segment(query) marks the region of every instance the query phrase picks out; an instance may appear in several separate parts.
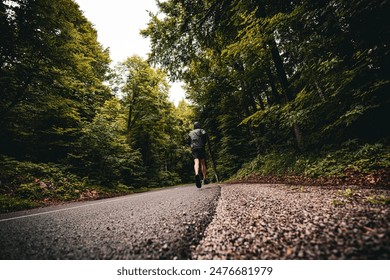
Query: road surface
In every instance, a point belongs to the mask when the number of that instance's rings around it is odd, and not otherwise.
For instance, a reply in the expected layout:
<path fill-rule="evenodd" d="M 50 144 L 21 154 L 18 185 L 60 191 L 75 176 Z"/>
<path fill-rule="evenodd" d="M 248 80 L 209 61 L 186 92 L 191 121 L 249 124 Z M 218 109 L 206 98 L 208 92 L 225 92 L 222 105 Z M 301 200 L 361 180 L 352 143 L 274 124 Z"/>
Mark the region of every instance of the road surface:
<path fill-rule="evenodd" d="M 225 184 L 221 185 L 208 185 L 200 190 L 191 185 L 98 201 L 78 203 L 14 213 L 0 216 L 0 259 L 163 259 L 226 260 L 251 259 L 255 260 L 280 259 L 328 260 L 333 259 L 386 260 L 390 259 L 390 206 L 388 202 L 390 195 L 390 189 L 380 187 L 336 186 L 298 186 L 267 184 Z"/>
<path fill-rule="evenodd" d="M 187 259 L 191 258 L 191 250 L 199 241 L 206 226 L 212 219 L 220 193 L 220 186 L 210 184 L 198 190 L 195 186 L 183 186 L 121 197 L 96 201 L 72 203 L 64 205 L 0 215 L 0 259 L 33 259 L 37 260 L 56 259 L 86 259 L 90 260 L 97 259 Z"/>

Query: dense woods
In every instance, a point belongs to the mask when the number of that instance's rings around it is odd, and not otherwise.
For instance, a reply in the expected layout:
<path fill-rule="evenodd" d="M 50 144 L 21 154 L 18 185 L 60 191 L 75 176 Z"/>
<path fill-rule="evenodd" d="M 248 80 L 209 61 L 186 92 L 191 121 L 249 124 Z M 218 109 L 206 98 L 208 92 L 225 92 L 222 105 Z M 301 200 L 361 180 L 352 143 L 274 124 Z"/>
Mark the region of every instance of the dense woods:
<path fill-rule="evenodd" d="M 190 154 L 184 143 L 185 135 L 190 127 L 191 109 L 184 101 L 176 108 L 168 99 L 169 89 L 166 74 L 160 70 L 154 69 L 140 57 L 132 56 L 115 68 L 110 66 L 109 50 L 103 48 L 97 40 L 97 32 L 84 16 L 75 2 L 71 0 L 50 1 L 46 0 L 1 1 L 0 34 L 0 55 L 1 59 L 0 80 L 0 191 L 1 211 L 35 206 L 43 201 L 48 203 L 58 200 L 68 200 L 126 193 L 148 187 L 168 186 L 187 180 L 191 169 Z"/>
<path fill-rule="evenodd" d="M 151 39 L 152 47 L 150 61 L 168 71 L 173 78 L 184 80 L 187 85 L 189 99 L 196 105 L 196 111 L 212 137 L 212 144 L 217 147 L 218 167 L 223 178 L 228 178 L 238 171 L 240 176 L 256 173 L 266 175 L 344 176 L 349 172 L 375 172 L 389 167 L 389 96 L 389 27 L 385 13 L 388 7 L 388 1 L 312 1 L 300 0 L 296 1 L 204 0 L 194 1 L 172 0 L 159 2 L 159 13 L 152 14 L 148 27 L 142 33 Z"/>
<path fill-rule="evenodd" d="M 150 22 L 141 34 L 151 39 L 151 52 L 148 62 L 134 54 L 114 68 L 110 64 L 110 53 L 97 40 L 97 32 L 73 0 L 2 0 L 0 6 L 0 191 L 1 211 L 30 207 L 37 203 L 126 193 L 148 187 L 165 186 L 192 181 L 192 158 L 184 140 L 194 120 L 200 121 L 208 132 L 221 179 L 243 177 L 254 174 L 279 176 L 292 175 L 309 177 L 334 176 L 341 178 L 354 174 L 362 174 L 364 183 L 383 183 L 390 167 L 389 136 L 389 26 L 386 16 L 389 1 L 345 0 L 330 1 L 172 0 L 158 2 L 159 12 L 150 15 Z M 168 79 L 184 81 L 190 105 L 183 101 L 176 108 L 169 100 Z"/>

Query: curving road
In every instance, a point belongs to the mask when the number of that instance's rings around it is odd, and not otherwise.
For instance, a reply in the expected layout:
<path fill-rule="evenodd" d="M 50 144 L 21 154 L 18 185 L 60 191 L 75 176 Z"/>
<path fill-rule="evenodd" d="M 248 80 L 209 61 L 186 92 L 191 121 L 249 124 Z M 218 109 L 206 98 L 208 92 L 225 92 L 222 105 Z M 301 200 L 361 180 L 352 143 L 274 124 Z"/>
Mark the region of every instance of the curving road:
<path fill-rule="evenodd" d="M 220 193 L 220 187 L 216 185 L 208 185 L 199 190 L 192 185 L 183 186 L 99 201 L 72 203 L 64 205 L 13 213 L 0 216 L 0 259 L 139 259 L 191 259 L 191 251 L 202 237 L 203 232 L 213 216 Z"/>

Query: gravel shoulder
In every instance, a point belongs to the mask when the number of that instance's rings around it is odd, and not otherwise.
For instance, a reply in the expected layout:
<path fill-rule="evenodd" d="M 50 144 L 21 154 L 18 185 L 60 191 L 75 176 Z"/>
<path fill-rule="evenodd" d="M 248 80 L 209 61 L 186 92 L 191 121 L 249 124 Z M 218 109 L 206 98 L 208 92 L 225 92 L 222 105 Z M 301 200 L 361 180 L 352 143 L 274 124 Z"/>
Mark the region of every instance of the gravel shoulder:
<path fill-rule="evenodd" d="M 375 188 L 352 186 L 337 187 L 273 185 L 267 184 L 227 184 L 221 186 L 221 194 L 216 210 L 215 216 L 204 232 L 204 237 L 192 251 L 192 259 L 235 259 L 303 259 L 307 260 L 318 259 L 326 260 L 331 259 L 390 259 L 390 204 L 386 203 L 390 196 L 390 190 L 385 188 Z"/>

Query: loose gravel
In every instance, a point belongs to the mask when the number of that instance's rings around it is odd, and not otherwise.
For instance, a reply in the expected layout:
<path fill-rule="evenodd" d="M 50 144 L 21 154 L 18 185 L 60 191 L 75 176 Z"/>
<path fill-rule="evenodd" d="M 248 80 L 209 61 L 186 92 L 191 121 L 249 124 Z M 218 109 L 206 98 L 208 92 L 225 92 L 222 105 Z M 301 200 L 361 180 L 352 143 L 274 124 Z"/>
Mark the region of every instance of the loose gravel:
<path fill-rule="evenodd" d="M 390 208 L 388 202 L 390 195 L 390 190 L 378 188 L 368 188 L 353 186 L 342 187 L 298 186 L 258 184 L 234 184 L 221 186 L 221 195 L 214 218 L 204 232 L 204 237 L 192 251 L 192 259 L 216 259 L 220 260 L 231 259 L 303 259 L 307 260 L 318 259 L 390 259 Z"/>

